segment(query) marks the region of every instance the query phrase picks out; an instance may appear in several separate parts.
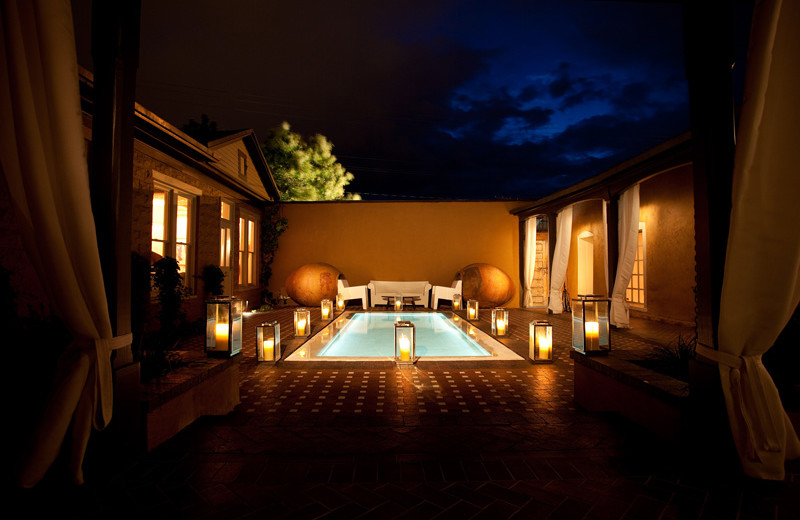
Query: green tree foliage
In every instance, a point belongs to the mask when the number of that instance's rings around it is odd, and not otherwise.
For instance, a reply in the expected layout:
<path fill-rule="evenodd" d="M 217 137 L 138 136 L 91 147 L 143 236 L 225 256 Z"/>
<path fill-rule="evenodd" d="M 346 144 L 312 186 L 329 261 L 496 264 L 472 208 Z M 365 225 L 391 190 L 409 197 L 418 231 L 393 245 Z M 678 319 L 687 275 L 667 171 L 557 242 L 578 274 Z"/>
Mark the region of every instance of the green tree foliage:
<path fill-rule="evenodd" d="M 332 153 L 333 146 L 324 135 L 316 134 L 306 141 L 300 134 L 291 131 L 289 123 L 285 122 L 270 131 L 261 147 L 281 195 L 281 200 L 290 201 L 335 200 L 360 200 L 357 194 L 345 193 L 345 187 L 353 179 L 353 175 L 345 170 Z"/>

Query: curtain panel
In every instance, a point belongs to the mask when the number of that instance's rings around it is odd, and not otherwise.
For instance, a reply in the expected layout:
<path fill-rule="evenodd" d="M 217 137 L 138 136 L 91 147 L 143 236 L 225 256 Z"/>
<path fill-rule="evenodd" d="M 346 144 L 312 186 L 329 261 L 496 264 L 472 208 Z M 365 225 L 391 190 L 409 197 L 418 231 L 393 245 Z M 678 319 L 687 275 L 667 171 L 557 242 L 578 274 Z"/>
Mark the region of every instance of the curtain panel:
<path fill-rule="evenodd" d="M 533 307 L 532 287 L 535 275 L 536 253 L 536 247 L 537 217 L 530 217 L 525 222 L 525 242 L 524 253 L 525 257 L 524 272 L 524 281 L 525 285 L 523 307 Z"/>
<path fill-rule="evenodd" d="M 130 344 L 130 335 L 113 339 L 102 275 L 91 205 L 81 115 L 78 73 L 70 0 L 44 0 L 26 1 L 2 0 L 0 21 L 2 62 L 0 66 L 0 123 L 3 137 L 0 141 L 0 159 L 24 245 L 56 312 L 71 332 L 74 340 L 59 360 L 52 396 L 31 439 L 31 446 L 24 450 L 18 482 L 22 487 L 32 487 L 42 478 L 58 454 L 69 430 L 71 441 L 67 449 L 71 474 L 75 483 L 83 483 L 82 463 L 92 426 L 103 429 L 111 419 L 112 403 L 111 350 Z"/>
<path fill-rule="evenodd" d="M 552 262 L 551 276 L 548 303 L 548 310 L 555 314 L 559 314 L 563 311 L 562 298 L 562 290 L 565 280 L 569 257 L 572 227 L 573 206 L 562 209 L 558 214 L 557 219 L 556 244 Z"/>
<path fill-rule="evenodd" d="M 622 193 L 619 199 L 618 216 L 619 256 L 617 266 L 617 271 L 611 298 L 610 321 L 612 325 L 621 328 L 630 328 L 630 322 L 629 305 L 626 300 L 626 291 L 632 275 L 637 249 L 639 217 L 639 185 L 637 184 Z"/>
<path fill-rule="evenodd" d="M 719 331 L 719 352 L 700 349 L 700 353 L 717 360 L 731 429 L 744 471 L 748 476 L 766 479 L 784 479 L 785 460 L 800 457 L 800 441 L 783 407 L 775 385 L 760 358 L 774 343 L 800 302 L 800 229 L 797 225 L 797 210 L 800 206 L 800 176 L 797 171 L 800 155 L 796 140 L 800 133 L 800 100 L 796 92 L 800 79 L 800 2 L 770 0 L 757 3 L 754 11 L 745 85 L 745 96 L 735 155 L 733 183 L 733 201 L 721 300 Z"/>

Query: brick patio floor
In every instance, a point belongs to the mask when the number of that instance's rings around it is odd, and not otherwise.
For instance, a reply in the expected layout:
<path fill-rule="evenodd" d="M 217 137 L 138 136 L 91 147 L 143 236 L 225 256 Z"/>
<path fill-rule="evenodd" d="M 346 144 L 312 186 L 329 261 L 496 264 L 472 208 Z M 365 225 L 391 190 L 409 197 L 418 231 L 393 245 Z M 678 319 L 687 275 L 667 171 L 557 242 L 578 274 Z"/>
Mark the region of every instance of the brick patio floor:
<path fill-rule="evenodd" d="M 86 486 L 65 492 L 43 486 L 22 496 L 28 511 L 56 503 L 60 512 L 78 512 L 84 517 L 182 518 L 381 519 L 686 519 L 779 519 L 800 518 L 800 488 L 797 464 L 792 463 L 785 483 L 750 482 L 733 470 L 704 468 L 652 434 L 616 416 L 589 413 L 574 405 L 572 362 L 569 357 L 569 321 L 565 316 L 553 319 L 556 337 L 556 362 L 550 365 L 504 366 L 487 363 L 471 368 L 438 364 L 429 368 L 320 368 L 257 364 L 254 358 L 253 326 L 267 319 L 278 319 L 285 339 L 290 340 L 291 308 L 248 317 L 241 363 L 241 405 L 225 417 L 203 417 L 148 455 L 130 457 L 112 470 L 89 458 Z M 615 333 L 613 348 L 648 349 L 647 340 L 676 336 L 678 329 L 657 325 L 648 333 L 646 323 L 637 323 L 638 331 Z M 538 314 L 513 309 L 511 327 L 517 341 L 527 338 L 526 324 Z"/>

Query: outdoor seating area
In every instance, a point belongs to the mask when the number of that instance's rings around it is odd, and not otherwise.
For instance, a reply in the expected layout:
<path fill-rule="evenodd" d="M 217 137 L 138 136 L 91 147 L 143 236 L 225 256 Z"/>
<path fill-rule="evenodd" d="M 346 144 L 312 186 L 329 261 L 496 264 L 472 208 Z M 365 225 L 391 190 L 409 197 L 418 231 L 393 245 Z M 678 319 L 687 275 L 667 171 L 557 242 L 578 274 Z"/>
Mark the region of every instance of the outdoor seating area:
<path fill-rule="evenodd" d="M 202 418 L 149 454 L 118 465 L 88 457 L 87 474 L 94 476 L 108 470 L 89 494 L 66 496 L 65 502 L 99 514 L 117 512 L 122 504 L 130 514 L 180 516 L 228 514 L 232 519 L 267 514 L 275 518 L 783 518 L 800 507 L 797 479 L 800 467 L 793 464 L 788 485 L 772 487 L 743 486 L 736 469 L 728 466 L 709 471 L 687 451 L 616 415 L 591 413 L 574 404 L 569 318 L 550 315 L 554 328 L 554 363 L 541 365 L 461 367 L 445 363 L 407 368 L 333 365 L 329 368 L 299 368 L 257 362 L 255 354 L 255 325 L 265 321 L 277 321 L 285 335 L 287 356 L 304 342 L 292 334 L 292 308 L 245 315 L 243 349 L 239 360 L 241 405 L 226 416 Z M 661 324 L 637 323 L 637 336 L 625 331 L 616 332 L 612 341 L 616 352 L 643 353 L 652 346 L 649 338 L 676 338 L 681 330 Z M 502 341 L 524 357 L 529 321 L 547 316 L 542 312 L 511 309 L 509 336 Z M 203 337 L 197 337 L 181 348 L 202 350 Z M 319 331 L 320 309 L 312 309 L 312 328 Z M 475 324 L 489 328 L 488 312 Z"/>
<path fill-rule="evenodd" d="M 413 305 L 420 305 L 427 308 L 432 286 L 428 281 L 383 281 L 371 280 L 368 285 L 372 306 L 383 305 L 388 305 L 391 298 L 393 302 L 395 297 L 410 298 Z"/>

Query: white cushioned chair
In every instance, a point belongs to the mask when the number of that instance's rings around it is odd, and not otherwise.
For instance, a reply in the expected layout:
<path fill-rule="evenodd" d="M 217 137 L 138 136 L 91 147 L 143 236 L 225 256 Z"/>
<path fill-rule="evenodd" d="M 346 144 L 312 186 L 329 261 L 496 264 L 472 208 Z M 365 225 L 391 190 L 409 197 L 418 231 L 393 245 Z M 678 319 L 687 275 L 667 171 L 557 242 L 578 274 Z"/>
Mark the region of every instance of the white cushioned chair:
<path fill-rule="evenodd" d="M 355 286 L 351 287 L 347 281 L 340 278 L 338 281 L 338 292 L 343 295 L 344 300 L 360 299 L 362 303 L 362 308 L 367 310 L 368 300 L 368 290 L 366 285 Z"/>
<path fill-rule="evenodd" d="M 431 306 L 434 310 L 438 308 L 438 300 L 443 299 L 452 301 L 454 294 L 461 294 L 462 280 L 456 280 L 450 287 L 440 286 L 433 286 L 431 294 Z"/>

